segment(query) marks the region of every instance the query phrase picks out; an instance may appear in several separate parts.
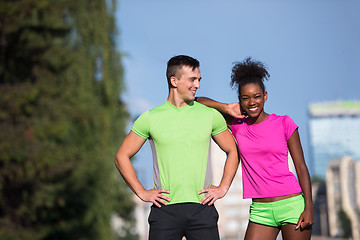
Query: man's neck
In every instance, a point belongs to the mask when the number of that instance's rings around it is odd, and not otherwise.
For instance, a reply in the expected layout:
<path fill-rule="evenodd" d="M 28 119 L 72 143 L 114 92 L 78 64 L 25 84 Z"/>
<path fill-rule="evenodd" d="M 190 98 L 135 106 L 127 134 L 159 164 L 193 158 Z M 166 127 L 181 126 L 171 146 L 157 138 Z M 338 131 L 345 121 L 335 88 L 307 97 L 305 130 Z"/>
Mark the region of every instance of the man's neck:
<path fill-rule="evenodd" d="M 177 96 L 177 95 L 174 91 L 170 91 L 168 96 L 167 101 L 171 104 L 177 107 L 183 107 L 190 104 L 192 102 L 190 101 L 186 101 L 183 99 Z"/>

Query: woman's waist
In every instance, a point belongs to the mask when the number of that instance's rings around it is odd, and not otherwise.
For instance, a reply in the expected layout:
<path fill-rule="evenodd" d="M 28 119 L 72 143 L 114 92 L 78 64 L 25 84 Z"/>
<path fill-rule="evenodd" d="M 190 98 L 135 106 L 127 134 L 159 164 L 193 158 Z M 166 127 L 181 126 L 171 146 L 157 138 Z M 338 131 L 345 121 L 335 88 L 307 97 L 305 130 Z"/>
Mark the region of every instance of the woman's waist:
<path fill-rule="evenodd" d="M 273 202 L 282 200 L 294 197 L 299 195 L 303 193 L 301 192 L 297 192 L 299 193 L 290 194 L 282 196 L 271 197 L 261 198 L 252 198 L 252 201 L 255 202 L 262 202 L 266 203 L 269 202 Z"/>

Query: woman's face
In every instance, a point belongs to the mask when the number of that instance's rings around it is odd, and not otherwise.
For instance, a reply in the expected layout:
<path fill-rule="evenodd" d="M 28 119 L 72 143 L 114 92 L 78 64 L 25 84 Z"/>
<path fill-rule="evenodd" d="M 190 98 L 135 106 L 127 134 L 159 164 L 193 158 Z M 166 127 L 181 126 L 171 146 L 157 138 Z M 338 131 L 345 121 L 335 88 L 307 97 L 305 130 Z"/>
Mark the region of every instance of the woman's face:
<path fill-rule="evenodd" d="M 260 122 L 264 120 L 263 117 L 265 117 L 266 113 L 264 113 L 264 105 L 267 99 L 267 91 L 263 92 L 262 88 L 257 84 L 255 83 L 249 83 L 241 87 L 241 89 L 239 99 L 242 109 L 246 112 L 250 119 L 250 120 L 254 120 L 257 122 Z"/>

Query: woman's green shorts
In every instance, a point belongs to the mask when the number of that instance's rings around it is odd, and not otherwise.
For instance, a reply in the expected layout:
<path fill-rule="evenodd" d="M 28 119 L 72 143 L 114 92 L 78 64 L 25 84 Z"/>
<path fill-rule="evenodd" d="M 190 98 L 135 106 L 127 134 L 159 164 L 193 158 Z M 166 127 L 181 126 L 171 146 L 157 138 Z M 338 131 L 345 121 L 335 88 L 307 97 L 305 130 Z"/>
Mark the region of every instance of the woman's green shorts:
<path fill-rule="evenodd" d="M 303 195 L 300 195 L 286 199 L 273 202 L 262 203 L 258 202 L 253 202 L 250 206 L 250 216 L 249 220 L 252 222 L 264 225 L 275 227 L 279 227 L 286 224 L 297 224 L 301 214 L 304 210 L 305 204 Z"/>

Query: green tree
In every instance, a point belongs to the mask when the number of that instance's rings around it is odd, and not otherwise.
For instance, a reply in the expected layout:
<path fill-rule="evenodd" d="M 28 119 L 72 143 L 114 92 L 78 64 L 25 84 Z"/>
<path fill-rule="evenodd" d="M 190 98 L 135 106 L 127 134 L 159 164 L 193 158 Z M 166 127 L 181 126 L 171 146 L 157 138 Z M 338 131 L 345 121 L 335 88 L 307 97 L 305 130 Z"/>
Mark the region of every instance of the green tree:
<path fill-rule="evenodd" d="M 113 160 L 115 152 L 123 136 L 128 117 L 125 105 L 120 101 L 119 96 L 123 89 L 121 57 L 116 48 L 116 29 L 114 17 L 115 1 L 55 0 L 2 0 L 0 6 L 0 141 L 0 239 L 119 239 L 111 230 L 110 221 L 112 214 L 117 214 L 132 226 L 133 221 L 131 214 L 133 207 L 129 192 L 114 167 Z M 126 236 L 126 240 L 136 236 Z M 124 230 L 131 235 L 129 229 Z"/>
<path fill-rule="evenodd" d="M 351 221 L 347 214 L 342 210 L 339 210 L 338 214 L 340 222 L 340 226 L 341 226 L 343 233 L 341 237 L 345 238 L 347 239 L 352 237 L 352 232 Z"/>

